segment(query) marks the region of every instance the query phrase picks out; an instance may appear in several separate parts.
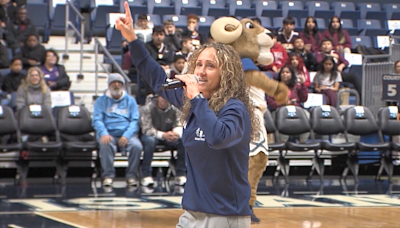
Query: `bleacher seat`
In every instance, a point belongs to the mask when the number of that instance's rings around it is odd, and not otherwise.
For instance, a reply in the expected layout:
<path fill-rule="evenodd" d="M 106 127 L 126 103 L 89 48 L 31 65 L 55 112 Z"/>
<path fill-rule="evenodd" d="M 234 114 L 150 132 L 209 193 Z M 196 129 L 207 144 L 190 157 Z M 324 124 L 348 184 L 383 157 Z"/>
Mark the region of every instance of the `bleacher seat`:
<path fill-rule="evenodd" d="M 361 19 L 366 19 L 367 12 L 372 11 L 381 11 L 381 7 L 379 3 L 359 3 L 358 2 L 357 7 L 361 14 Z"/>
<path fill-rule="evenodd" d="M 352 42 L 352 46 L 353 50 L 357 45 L 360 45 L 368 47 L 373 47 L 371 39 L 369 36 L 350 36 Z"/>
<path fill-rule="evenodd" d="M 273 26 L 276 30 L 277 29 L 283 28 L 283 20 L 286 18 L 282 17 L 276 17 L 274 18 L 273 19 Z M 295 22 L 295 28 L 301 28 L 301 26 L 298 21 L 297 18 L 293 18 Z"/>
<path fill-rule="evenodd" d="M 314 13 L 317 11 L 325 11 L 330 10 L 330 6 L 328 2 L 322 1 L 308 1 L 305 6 L 309 13 L 309 16 L 314 16 Z"/>
<path fill-rule="evenodd" d="M 390 20 L 400 20 L 400 12 L 393 12 L 391 15 Z"/>
<path fill-rule="evenodd" d="M 114 5 L 112 0 L 107 1 L 109 2 L 102 2 L 104 1 L 98 2 L 96 0 L 96 6 L 91 12 L 90 32 L 89 39 L 93 36 L 103 36 L 103 38 L 106 34 L 107 25 L 108 23 L 106 15 L 110 13 L 119 13 L 119 7 Z"/>
<path fill-rule="evenodd" d="M 225 16 L 229 16 L 229 10 L 226 6 L 226 1 L 224 0 L 203 0 L 202 7 L 202 15 L 205 16 L 213 16 L 216 18 L 222 17 Z"/>
<path fill-rule="evenodd" d="M 42 42 L 46 43 L 48 41 L 50 33 L 49 9 L 48 4 L 43 3 L 39 3 L 29 2 L 26 6 L 26 8 L 28 12 L 28 16 L 33 25 L 35 25 L 40 36 L 42 36 Z"/>
<path fill-rule="evenodd" d="M 175 14 L 175 8 L 172 3 L 171 0 L 147 0 L 148 13 L 151 14 L 158 14 L 161 18 L 163 15 L 174 14 Z"/>
<path fill-rule="evenodd" d="M 334 10 L 336 16 L 340 16 L 342 11 L 356 11 L 356 8 L 354 3 L 352 2 L 333 2 L 332 5 L 332 10 Z"/>
<path fill-rule="evenodd" d="M 352 25 L 354 24 L 353 21 L 350 19 L 341 19 L 341 23 L 342 29 L 346 29 L 346 30 L 350 36 L 357 36 L 359 34 L 359 30 Z M 329 28 L 329 25 L 326 27 Z"/>
<path fill-rule="evenodd" d="M 389 21 L 392 17 L 392 13 L 396 12 L 400 12 L 400 3 L 396 4 L 392 3 L 394 4 L 384 4 L 383 3 L 382 8 L 387 14 L 387 18 Z"/>
<path fill-rule="evenodd" d="M 381 23 L 379 20 L 371 20 L 361 19 L 357 21 L 357 26 L 360 31 L 359 35 L 371 36 L 386 35 L 389 31 L 386 29 L 382 28 Z"/>
<path fill-rule="evenodd" d="M 272 21 L 274 17 L 283 17 L 282 10 L 283 9 L 278 9 L 278 4 L 274 1 L 257 1 L 255 2 L 256 16 L 259 17 L 269 17 Z"/>
<path fill-rule="evenodd" d="M 353 25 L 357 25 L 357 22 L 360 18 L 361 20 L 360 12 L 358 11 L 341 11 L 341 13 L 339 17 L 341 18 L 339 19 L 351 19 L 353 21 Z"/>
<path fill-rule="evenodd" d="M 148 10 L 147 1 L 143 0 L 129 0 L 128 3 L 131 11 L 131 15 L 140 14 L 148 14 Z M 120 12 L 123 13 L 125 12 L 124 5 L 125 4 L 120 4 Z"/>
<path fill-rule="evenodd" d="M 65 16 L 66 10 L 66 5 L 64 0 L 64 3 L 60 1 L 51 0 L 49 4 L 50 4 L 50 17 L 51 23 L 50 34 L 53 35 L 65 35 L 65 28 L 66 20 Z M 69 10 L 69 20 L 73 22 L 74 26 L 79 30 L 79 25 L 80 21 L 75 11 L 70 7 Z"/>
<path fill-rule="evenodd" d="M 202 9 L 200 5 L 198 0 L 175 0 L 175 14 L 178 15 L 187 15 L 191 14 L 200 15 L 202 14 Z"/>
<path fill-rule="evenodd" d="M 387 15 L 386 12 L 378 11 L 368 11 L 366 14 L 365 19 L 369 20 L 373 19 L 381 21 L 382 28 L 383 26 L 384 28 L 384 23 L 385 25 L 387 19 Z"/>
<path fill-rule="evenodd" d="M 288 15 L 289 10 L 303 10 L 304 8 L 303 2 L 299 1 L 281 1 L 279 2 L 280 8 L 281 8 L 283 13 L 283 17 L 291 16 L 293 15 Z"/>
<path fill-rule="evenodd" d="M 300 9 L 301 10 L 295 9 L 290 9 L 288 12 L 288 16 L 293 17 L 291 18 L 296 18 L 299 23 L 301 20 L 301 19 L 309 17 L 308 16 L 308 10 Z"/>
<path fill-rule="evenodd" d="M 324 19 L 322 18 L 315 18 L 319 30 L 325 30 L 327 27 Z M 301 21 L 301 26 L 305 27 L 305 25 L 307 18 L 302 18 Z"/>
<path fill-rule="evenodd" d="M 116 54 L 121 53 L 121 46 L 123 39 L 123 38 L 120 31 L 116 30 L 114 26 L 109 26 L 111 27 L 107 28 L 106 41 L 106 47 L 108 51 L 112 54 Z"/>
<path fill-rule="evenodd" d="M 176 28 L 186 29 L 187 27 L 187 16 L 185 15 L 164 15 L 163 17 L 163 21 L 170 20 L 172 20 L 173 21 Z"/>
<path fill-rule="evenodd" d="M 199 16 L 199 22 L 198 31 L 203 34 L 207 37 L 210 32 L 210 27 L 213 22 L 215 19 L 215 17 L 211 16 Z"/>
<path fill-rule="evenodd" d="M 261 25 L 265 28 L 268 28 L 269 29 L 273 27 L 271 20 L 269 17 L 259 17 L 260 21 L 261 21 Z"/>
<path fill-rule="evenodd" d="M 229 11 L 230 15 L 233 15 L 243 17 L 252 17 L 256 16 L 256 13 L 255 8 L 252 7 L 252 1 L 248 0 L 229 0 Z"/>
<path fill-rule="evenodd" d="M 154 26 L 161 26 L 163 25 L 163 21 L 162 23 L 160 15 L 154 14 L 148 14 L 147 17 L 148 21 L 152 22 Z M 134 14 L 134 21 L 137 21 L 138 15 L 137 13 L 135 16 Z"/>

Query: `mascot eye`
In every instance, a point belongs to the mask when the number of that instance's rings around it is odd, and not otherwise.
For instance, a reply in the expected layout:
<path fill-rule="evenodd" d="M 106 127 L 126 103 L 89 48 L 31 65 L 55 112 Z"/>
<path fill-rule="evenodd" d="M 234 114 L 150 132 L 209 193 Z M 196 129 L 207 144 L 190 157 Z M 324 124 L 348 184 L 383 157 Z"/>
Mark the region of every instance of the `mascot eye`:
<path fill-rule="evenodd" d="M 251 29 L 255 27 L 254 26 L 252 23 L 249 22 L 245 24 L 245 26 L 247 29 Z"/>

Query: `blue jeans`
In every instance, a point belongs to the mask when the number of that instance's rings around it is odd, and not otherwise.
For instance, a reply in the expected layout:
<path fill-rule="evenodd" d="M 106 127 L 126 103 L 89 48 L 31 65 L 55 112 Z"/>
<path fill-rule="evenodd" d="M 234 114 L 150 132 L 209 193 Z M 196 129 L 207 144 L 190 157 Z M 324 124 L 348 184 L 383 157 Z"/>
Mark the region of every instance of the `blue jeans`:
<path fill-rule="evenodd" d="M 155 150 L 156 145 L 164 145 L 172 149 L 177 150 L 176 171 L 176 176 L 186 176 L 185 152 L 185 149 L 182 143 L 182 140 L 180 139 L 174 142 L 170 142 L 162 140 L 159 140 L 152 136 L 142 135 L 141 140 L 143 144 L 144 151 L 142 164 L 141 169 L 142 174 L 142 178 L 151 176 L 152 172 L 151 163 L 153 159 L 153 154 Z"/>
<path fill-rule="evenodd" d="M 113 137 L 112 141 L 108 145 L 100 144 L 100 136 L 97 140 L 99 143 L 100 152 L 99 150 L 101 164 L 103 171 L 102 176 L 103 178 L 108 177 L 113 178 L 115 177 L 114 160 L 115 153 L 117 152 L 117 148 L 119 137 Z M 139 174 L 138 176 L 139 170 L 140 158 L 142 149 L 142 145 L 136 134 L 129 139 L 126 149 L 127 154 L 128 152 L 128 166 L 126 170 L 126 178 L 134 178 L 139 179 Z"/>

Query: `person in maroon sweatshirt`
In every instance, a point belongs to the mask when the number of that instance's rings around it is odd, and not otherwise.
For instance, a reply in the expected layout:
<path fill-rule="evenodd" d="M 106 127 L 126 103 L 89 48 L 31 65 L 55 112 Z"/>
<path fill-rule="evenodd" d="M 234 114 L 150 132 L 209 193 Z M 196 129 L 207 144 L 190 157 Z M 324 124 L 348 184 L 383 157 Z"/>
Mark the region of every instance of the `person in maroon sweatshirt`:
<path fill-rule="evenodd" d="M 287 62 L 287 65 L 291 67 L 295 73 L 297 77 L 297 82 L 301 83 L 301 80 L 305 79 L 304 85 L 308 88 L 311 84 L 310 80 L 309 73 L 303 61 L 302 57 L 298 54 L 294 52 L 290 52 L 289 55 Z"/>
<path fill-rule="evenodd" d="M 273 97 L 267 96 L 267 101 L 268 109 L 273 112 L 280 107 L 289 105 L 293 105 L 301 107 L 301 103 L 307 102 L 308 96 L 308 89 L 306 85 L 305 86 L 306 79 L 301 76 L 298 78 L 292 68 L 286 65 L 281 69 L 277 77 L 277 80 L 286 84 L 289 89 L 288 98 L 289 98 L 287 103 L 282 105 L 278 105 Z M 306 133 L 299 136 L 299 142 L 304 143 L 308 138 L 310 133 Z M 290 138 L 286 135 L 280 134 L 280 141 L 285 142 Z M 309 119 L 309 114 L 306 110 L 305 113 Z"/>
<path fill-rule="evenodd" d="M 330 23 L 328 29 L 323 32 L 324 39 L 325 38 L 331 40 L 333 44 L 335 50 L 340 53 L 351 53 L 352 44 L 351 39 L 348 33 L 345 29 L 342 29 L 340 17 L 335 16 L 331 18 Z"/>
<path fill-rule="evenodd" d="M 337 66 L 337 71 L 342 74 L 341 75 L 344 82 L 347 82 L 353 84 L 355 88 L 360 95 L 361 98 L 361 80 L 356 74 L 343 72 L 343 71 L 349 64 L 347 60 L 343 57 L 343 55 L 334 50 L 333 49 L 333 45 L 331 41 L 326 39 L 321 42 L 321 48 L 320 46 L 321 51 L 317 53 L 315 57 L 317 65 L 318 63 L 319 67 L 322 67 L 322 60 L 327 56 L 332 56 Z"/>
<path fill-rule="evenodd" d="M 285 64 L 287 60 L 288 56 L 286 50 L 278 43 L 277 42 L 277 33 L 273 31 L 270 31 L 272 32 L 267 34 L 270 35 L 274 44 L 274 45 L 270 50 L 274 57 L 274 62 L 269 65 L 265 66 L 263 65 L 259 65 L 259 67 L 261 71 L 272 71 L 276 73 L 280 71 L 280 70 Z"/>
<path fill-rule="evenodd" d="M 320 43 L 323 39 L 323 34 L 318 31 L 318 27 L 316 19 L 313 17 L 307 17 L 304 27 L 304 31 L 300 32 L 300 37 L 304 42 L 305 46 L 304 47 L 305 50 L 312 53 L 315 53 L 319 51 Z"/>

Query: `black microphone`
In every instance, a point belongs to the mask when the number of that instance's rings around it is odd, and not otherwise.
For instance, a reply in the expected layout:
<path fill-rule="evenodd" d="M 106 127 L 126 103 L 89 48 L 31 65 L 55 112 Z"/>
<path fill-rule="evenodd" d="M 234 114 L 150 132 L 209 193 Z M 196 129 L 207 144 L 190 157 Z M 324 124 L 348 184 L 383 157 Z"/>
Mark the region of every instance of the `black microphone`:
<path fill-rule="evenodd" d="M 161 90 L 168 90 L 182 87 L 186 84 L 185 83 L 178 79 L 175 79 L 168 81 L 165 83 L 161 85 Z M 199 81 L 197 76 L 195 75 L 193 75 L 193 76 L 197 82 Z"/>

